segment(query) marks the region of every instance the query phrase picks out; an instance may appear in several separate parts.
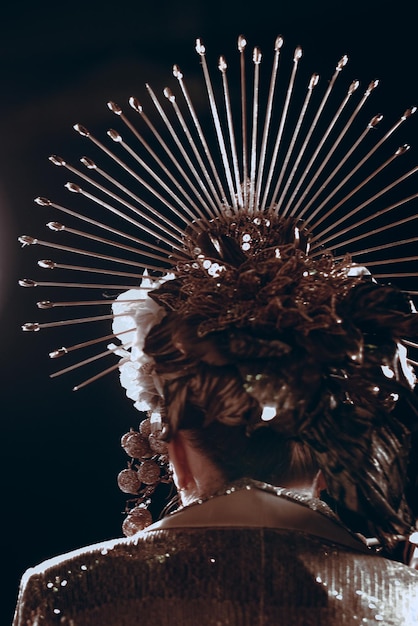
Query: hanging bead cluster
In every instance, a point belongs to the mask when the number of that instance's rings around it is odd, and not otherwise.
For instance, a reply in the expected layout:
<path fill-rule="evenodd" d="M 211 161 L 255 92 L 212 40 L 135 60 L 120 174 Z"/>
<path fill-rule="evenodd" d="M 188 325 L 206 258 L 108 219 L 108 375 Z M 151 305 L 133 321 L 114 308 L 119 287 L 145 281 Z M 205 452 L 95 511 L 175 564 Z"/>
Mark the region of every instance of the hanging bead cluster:
<path fill-rule="evenodd" d="M 125 536 L 131 536 L 148 526 L 152 523 L 152 516 L 148 508 L 151 497 L 160 483 L 170 483 L 170 476 L 168 467 L 167 444 L 159 438 L 159 432 L 153 432 L 151 421 L 148 417 L 140 423 L 139 430 L 132 429 L 121 437 L 121 446 L 130 458 L 127 468 L 121 471 L 118 476 L 118 485 L 122 492 L 136 496 L 128 501 L 125 510 L 127 516 L 124 521 L 122 527 Z"/>

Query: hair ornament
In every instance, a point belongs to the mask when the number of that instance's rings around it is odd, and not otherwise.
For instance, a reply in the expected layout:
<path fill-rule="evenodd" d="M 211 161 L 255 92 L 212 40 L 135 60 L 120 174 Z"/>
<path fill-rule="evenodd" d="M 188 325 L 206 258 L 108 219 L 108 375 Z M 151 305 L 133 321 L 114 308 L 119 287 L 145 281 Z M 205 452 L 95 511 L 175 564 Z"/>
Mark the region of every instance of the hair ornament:
<path fill-rule="evenodd" d="M 315 74 L 303 79 L 301 47 L 295 48 L 289 68 L 282 68 L 283 37 L 275 39 L 269 82 L 263 83 L 265 56 L 256 46 L 248 62 L 247 39 L 239 36 L 237 72 L 224 56 L 219 58 L 216 78 L 209 68 L 205 46 L 199 38 L 196 43 L 210 115 L 209 122 L 195 104 L 182 70 L 173 65 L 174 86 L 165 88 L 161 97 L 147 84 L 148 106 L 131 96 L 129 115 L 116 102 L 107 103 L 119 127 L 109 129 L 106 144 L 80 123 L 73 126 L 96 156 L 80 158 L 84 171 L 54 154 L 50 162 L 75 176 L 78 182 L 67 182 L 74 209 L 41 196 L 34 201 L 47 212 L 61 213 L 67 222 L 49 221 L 54 240 L 22 235 L 22 246 L 37 245 L 58 257 L 39 261 L 40 270 L 54 273 L 54 280 L 22 279 L 22 287 L 57 290 L 58 300 L 39 300 L 37 308 L 70 311 L 63 319 L 25 323 L 24 331 L 78 325 L 112 323 L 112 330 L 51 351 L 50 358 L 70 360 L 73 355 L 86 354 L 52 375 L 89 371 L 73 389 L 79 389 L 119 368 L 122 385 L 138 410 L 160 417 L 165 438 L 183 426 L 187 404 L 199 407 L 203 427 L 209 418 L 200 400 L 203 387 L 209 394 L 211 372 L 224 367 L 226 389 L 247 403 L 246 415 L 233 413 L 222 418 L 232 425 L 244 420 L 249 432 L 265 426 L 309 444 L 325 474 L 331 499 L 341 504 L 340 516 L 361 516 L 388 546 L 391 536 L 408 532 L 417 513 L 416 471 L 411 469 L 410 452 L 416 429 L 415 364 L 406 350 L 417 350 L 418 321 L 414 305 L 417 255 L 413 251 L 418 238 L 407 233 L 418 217 L 414 208 L 418 192 L 408 193 L 407 183 L 418 172 L 418 165 L 399 171 L 399 160 L 408 160 L 409 144 L 393 145 L 393 138 L 417 109 L 405 109 L 397 120 L 388 122 L 378 113 L 366 113 L 379 82 L 373 79 L 362 91 L 358 79 L 342 85 L 347 56 L 340 58 L 329 80 Z M 142 493 L 134 462 L 122 476 L 134 479 L 138 494 Z M 86 293 L 67 300 L 66 292 Z"/>

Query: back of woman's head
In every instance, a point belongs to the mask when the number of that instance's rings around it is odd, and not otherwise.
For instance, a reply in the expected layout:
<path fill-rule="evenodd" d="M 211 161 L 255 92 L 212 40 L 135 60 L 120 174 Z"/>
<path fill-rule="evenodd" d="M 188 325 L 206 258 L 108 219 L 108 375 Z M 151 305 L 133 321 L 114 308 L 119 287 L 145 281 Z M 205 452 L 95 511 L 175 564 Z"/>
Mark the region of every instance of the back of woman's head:
<path fill-rule="evenodd" d="M 290 296 L 290 287 L 275 298 L 269 294 L 265 309 L 248 325 L 218 319 L 211 327 L 207 320 L 215 316 L 213 301 L 209 312 L 207 293 L 200 309 L 200 300 L 189 306 L 182 294 L 180 281 L 171 281 L 150 294 L 160 305 L 175 294 L 179 305 L 177 311 L 167 306 L 165 315 L 146 335 L 143 352 L 153 361 L 152 369 L 160 387 L 165 435 L 168 439 L 178 430 L 185 430 L 192 441 L 222 472 L 228 481 L 245 476 L 279 485 L 307 485 L 321 468 L 332 500 L 338 502 L 340 512 L 347 509 L 370 521 L 382 532 L 403 532 L 413 519 L 405 495 L 409 448 L 408 421 L 412 416 L 408 403 L 413 402 L 408 368 L 398 338 L 410 334 L 416 322 L 403 295 L 392 288 L 361 280 L 343 281 L 338 297 L 330 298 L 324 270 L 324 283 L 316 292 L 321 301 L 312 301 L 313 313 L 307 322 L 296 296 Z M 268 322 L 273 299 L 275 317 L 283 306 L 282 328 Z M 408 398 L 401 412 L 395 410 L 399 397 Z M 292 297 L 296 299 L 296 308 L 284 301 Z M 373 484 L 381 485 L 377 493 Z M 240 315 L 238 304 L 234 315 Z"/>
<path fill-rule="evenodd" d="M 168 439 L 177 430 L 187 430 L 189 438 L 221 471 L 227 480 L 234 480 L 245 476 L 278 485 L 306 484 L 312 481 L 317 470 L 317 465 L 309 448 L 296 438 L 290 437 L 270 427 L 268 421 L 262 421 L 262 406 L 246 389 L 246 383 L 238 367 L 234 364 L 222 364 L 216 346 L 209 340 L 204 346 L 205 359 L 218 363 L 213 365 L 196 358 L 187 359 L 186 355 L 192 355 L 191 345 L 196 346 L 193 323 L 187 326 L 173 314 L 164 318 L 161 323 L 154 326 L 148 334 L 145 343 L 145 350 L 155 361 L 155 369 L 164 384 L 165 416 L 165 435 Z M 174 363 L 185 375 L 178 376 L 179 370 L 174 374 Z"/>

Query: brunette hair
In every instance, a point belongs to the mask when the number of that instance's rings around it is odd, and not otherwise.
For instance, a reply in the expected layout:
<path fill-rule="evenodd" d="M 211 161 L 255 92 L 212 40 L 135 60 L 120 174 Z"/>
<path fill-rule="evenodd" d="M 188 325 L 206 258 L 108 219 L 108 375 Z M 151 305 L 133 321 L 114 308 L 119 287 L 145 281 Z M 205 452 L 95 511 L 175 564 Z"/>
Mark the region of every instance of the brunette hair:
<path fill-rule="evenodd" d="M 317 464 L 309 447 L 296 438 L 277 431 L 261 418 L 262 409 L 258 401 L 246 391 L 245 382 L 238 367 L 233 364 L 215 365 L 195 360 L 188 361 L 173 339 L 177 334 L 166 319 L 151 330 L 145 341 L 145 351 L 156 360 L 155 369 L 163 382 L 165 435 L 168 440 L 177 430 L 186 430 L 193 445 L 205 454 L 221 471 L 228 481 L 246 477 L 278 485 L 300 485 L 312 482 L 318 470 Z"/>

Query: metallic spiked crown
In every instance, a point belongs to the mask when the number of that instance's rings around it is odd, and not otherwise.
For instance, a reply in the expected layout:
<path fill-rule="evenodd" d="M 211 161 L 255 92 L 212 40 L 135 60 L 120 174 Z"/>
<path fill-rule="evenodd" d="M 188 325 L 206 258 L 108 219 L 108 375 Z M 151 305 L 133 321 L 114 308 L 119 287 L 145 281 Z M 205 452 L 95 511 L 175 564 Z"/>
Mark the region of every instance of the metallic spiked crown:
<path fill-rule="evenodd" d="M 386 144 L 403 123 L 413 115 L 415 107 L 409 108 L 383 133 L 378 135 L 383 115 L 372 115 L 361 129 L 360 115 L 379 83 L 374 79 L 361 94 L 359 81 L 350 82 L 340 102 L 332 97 L 348 60 L 343 55 L 329 81 L 322 81 L 323 92 L 318 101 L 315 96 L 321 85 L 318 74 L 311 75 L 303 99 L 297 79 L 303 49 L 295 48 L 290 71 L 282 69 L 284 88 L 278 86 L 283 37 L 276 38 L 268 91 L 261 80 L 262 56 L 260 48 L 254 48 L 250 65 L 246 59 L 247 43 L 242 35 L 238 40 L 240 88 L 240 106 L 230 96 L 227 59 L 220 57 L 218 65 L 221 80 L 215 83 L 208 68 L 205 46 L 197 39 L 196 48 L 203 72 L 211 119 L 201 122 L 180 67 L 174 64 L 173 75 L 177 83 L 177 95 L 169 88 L 164 89 L 165 106 L 147 83 L 152 108 L 159 124 L 153 122 L 135 96 L 129 100 L 137 125 L 113 101 L 107 104 L 126 132 L 110 129 L 107 136 L 116 144 L 113 150 L 78 123 L 73 128 L 94 146 L 104 166 L 86 156 L 80 158 L 87 171 L 76 168 L 60 156 L 50 156 L 51 162 L 79 177 L 78 183 L 68 182 L 66 188 L 84 201 L 80 211 L 39 196 L 34 202 L 69 218 L 71 226 L 52 220 L 46 226 L 60 237 L 66 237 L 69 243 L 24 235 L 19 238 L 23 246 L 36 245 L 59 252 L 67 259 L 89 259 L 91 266 L 45 259 L 38 261 L 39 267 L 75 277 L 72 282 L 22 279 L 21 286 L 73 291 L 90 294 L 84 299 L 37 302 L 39 309 L 91 310 L 114 302 L 119 292 L 137 287 L 145 277 L 144 289 L 152 289 L 157 276 L 176 272 L 176 263 L 208 263 L 185 244 L 185 232 L 198 232 L 202 225 L 244 214 L 256 220 L 268 214 L 295 219 L 310 231 L 309 254 L 314 260 L 331 250 L 337 262 L 349 252 L 354 262 L 371 268 L 376 279 L 400 281 L 414 277 L 413 264 L 418 257 L 405 251 L 413 249 L 417 236 L 400 237 L 401 226 L 414 225 L 417 215 L 407 209 L 418 196 L 418 192 L 402 197 L 402 184 L 417 172 L 418 166 L 396 176 L 393 162 L 408 151 L 409 145 L 403 145 L 390 154 Z M 24 331 L 102 322 L 114 317 L 111 313 L 24 324 Z M 65 357 L 116 339 L 113 332 L 51 351 L 50 358 Z M 111 357 L 116 348 L 110 346 L 55 373 L 54 377 Z M 118 367 L 117 363 L 104 368 L 76 385 L 76 390 Z M 248 233 L 242 232 L 242 250 L 249 248 Z M 99 291 L 105 298 L 90 297 Z M 72 226 L 82 223 L 86 230 Z M 418 292 L 406 289 L 412 297 Z M 390 259 L 383 256 L 391 249 Z M 376 185 L 383 178 L 383 186 Z"/>

